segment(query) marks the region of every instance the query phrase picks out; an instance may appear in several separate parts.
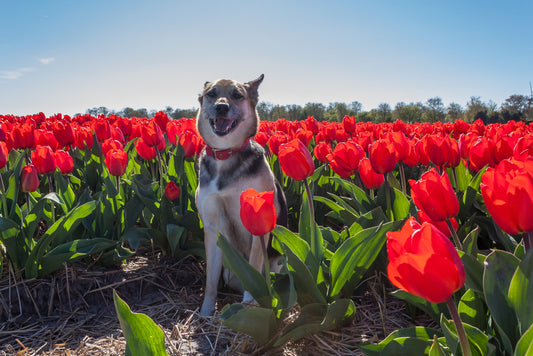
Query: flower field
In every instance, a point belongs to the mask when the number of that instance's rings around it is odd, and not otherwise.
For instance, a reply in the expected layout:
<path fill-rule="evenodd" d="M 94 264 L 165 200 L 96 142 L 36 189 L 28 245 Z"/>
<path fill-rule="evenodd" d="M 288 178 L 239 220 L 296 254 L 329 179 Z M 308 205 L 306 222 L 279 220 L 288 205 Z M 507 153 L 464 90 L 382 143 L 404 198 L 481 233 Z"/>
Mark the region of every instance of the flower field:
<path fill-rule="evenodd" d="M 233 271 L 259 304 L 250 308 L 238 303 L 218 307 L 225 326 L 252 336 L 260 349 L 278 347 L 311 334 L 336 329 L 353 321 L 357 311 L 352 300 L 364 278 L 382 268 L 397 289 L 393 295 L 426 313 L 439 325 L 438 329 L 423 327 L 396 330 L 378 344 L 369 343 L 358 346 L 366 355 L 397 354 L 530 355 L 533 351 L 533 253 L 530 248 L 533 234 L 533 125 L 522 122 L 484 125 L 480 120 L 470 123 L 459 120 L 452 123 L 386 123 L 358 122 L 347 116 L 340 122 L 320 122 L 312 117 L 296 122 L 283 119 L 261 122 L 254 140 L 264 147 L 271 167 L 285 193 L 288 205 L 288 227 L 275 226 L 268 198 L 258 210 L 244 198 L 240 215 L 246 228 L 261 233 L 272 231 L 272 247 L 284 257 L 280 273 L 258 274 L 220 235 L 219 246 L 225 253 L 225 266 Z M 0 114 L 0 273 L 9 271 L 23 279 L 46 277 L 74 260 L 113 265 L 130 258 L 141 246 L 152 245 L 179 260 L 187 255 L 204 256 L 202 225 L 197 214 L 194 197 L 197 185 L 196 157 L 205 146 L 196 129 L 195 119 L 171 120 L 160 111 L 152 118 L 96 117 L 88 115 L 70 116 L 41 114 L 22 117 Z M 264 192 L 246 192 L 251 200 L 270 196 Z M 297 306 L 299 316 L 288 321 L 285 316 Z"/>

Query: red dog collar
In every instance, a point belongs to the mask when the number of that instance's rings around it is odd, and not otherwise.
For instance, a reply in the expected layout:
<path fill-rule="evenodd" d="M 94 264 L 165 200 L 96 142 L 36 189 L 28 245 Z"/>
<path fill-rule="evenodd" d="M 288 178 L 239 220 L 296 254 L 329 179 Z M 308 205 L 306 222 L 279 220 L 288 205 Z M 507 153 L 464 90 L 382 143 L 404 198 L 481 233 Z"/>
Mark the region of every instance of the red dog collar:
<path fill-rule="evenodd" d="M 234 154 L 242 150 L 248 146 L 250 139 L 251 138 L 247 138 L 244 142 L 242 146 L 238 148 L 233 148 L 221 150 L 217 149 L 211 147 L 206 145 L 206 154 L 216 159 L 217 160 L 225 160 L 229 158 Z"/>

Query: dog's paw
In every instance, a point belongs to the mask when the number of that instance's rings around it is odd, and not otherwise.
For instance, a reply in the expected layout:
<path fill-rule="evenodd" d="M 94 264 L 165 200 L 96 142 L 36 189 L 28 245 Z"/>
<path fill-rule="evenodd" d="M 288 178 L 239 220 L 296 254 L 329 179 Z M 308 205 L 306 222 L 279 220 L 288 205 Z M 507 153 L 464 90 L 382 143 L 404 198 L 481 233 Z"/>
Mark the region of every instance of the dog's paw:
<path fill-rule="evenodd" d="M 202 316 L 212 316 L 214 314 L 215 308 L 213 307 L 210 308 L 206 307 L 202 307 L 200 310 L 199 314 Z"/>
<path fill-rule="evenodd" d="M 204 302 L 202 305 L 202 306 L 199 313 L 203 316 L 209 316 L 213 315 L 215 311 L 215 307 L 214 303 L 208 303 Z"/>
<path fill-rule="evenodd" d="M 242 304 L 257 305 L 259 304 L 257 302 L 249 292 L 245 291 L 243 295 Z"/>

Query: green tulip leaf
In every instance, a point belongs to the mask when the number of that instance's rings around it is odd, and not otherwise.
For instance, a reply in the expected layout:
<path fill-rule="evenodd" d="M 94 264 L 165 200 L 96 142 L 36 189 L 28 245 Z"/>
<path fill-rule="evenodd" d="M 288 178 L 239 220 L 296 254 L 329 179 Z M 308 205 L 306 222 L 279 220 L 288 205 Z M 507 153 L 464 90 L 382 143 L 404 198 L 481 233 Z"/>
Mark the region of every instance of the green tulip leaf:
<path fill-rule="evenodd" d="M 2 217 L 0 217 L 0 241 L 5 248 L 7 255 L 17 268 L 21 268 L 25 261 L 24 253 L 25 249 L 25 241 L 18 237 L 21 230 L 19 224 L 18 224 L 10 219 Z"/>
<path fill-rule="evenodd" d="M 532 356 L 533 354 L 533 325 L 531 325 L 527 331 L 523 334 L 516 345 L 514 356 Z"/>
<path fill-rule="evenodd" d="M 41 260 L 41 267 L 39 274 L 44 276 L 53 272 L 63 267 L 64 262 L 71 262 L 90 255 L 96 255 L 111 248 L 116 246 L 118 242 L 103 238 L 95 238 L 89 239 L 76 240 L 64 243 L 56 247 L 44 255 Z"/>
<path fill-rule="evenodd" d="M 167 236 L 168 242 L 170 246 L 171 252 L 173 256 L 176 256 L 184 242 L 183 240 L 186 238 L 186 229 L 182 226 L 177 225 L 173 224 L 167 224 Z"/>
<path fill-rule="evenodd" d="M 54 177 L 56 184 L 57 190 L 57 194 L 60 198 L 64 205 L 63 210 L 65 214 L 75 206 L 76 196 L 70 184 L 68 184 L 64 176 L 57 171 Z"/>
<path fill-rule="evenodd" d="M 350 279 L 353 287 L 358 284 L 378 256 L 386 242 L 386 232 L 391 230 L 395 224 L 392 222 L 360 231 L 354 236 L 345 240 L 343 244 L 336 251 L 331 259 L 331 265 L 332 289 L 330 293 L 331 297 L 335 298 Z"/>
<path fill-rule="evenodd" d="M 472 356 L 484 356 L 492 354 L 495 349 L 494 345 L 488 343 L 490 337 L 477 328 L 468 324 L 462 323 L 464 327 L 468 340 Z M 458 354 L 458 350 L 461 349 L 455 324 L 451 321 L 442 316 L 440 324 L 451 352 L 454 355 Z"/>
<path fill-rule="evenodd" d="M 113 298 L 116 312 L 127 343 L 126 348 L 125 355 L 138 356 L 144 356 L 148 355 L 155 356 L 161 356 L 168 355 L 165 349 L 165 337 L 163 332 L 147 315 L 139 313 L 133 313 L 128 305 L 113 290 Z"/>
<path fill-rule="evenodd" d="M 510 302 L 515 309 L 521 333 L 525 333 L 533 323 L 533 305 L 532 301 L 533 291 L 533 250 L 530 250 L 520 263 L 513 276 L 510 285 L 508 294 Z"/>
<path fill-rule="evenodd" d="M 281 244 L 284 243 L 297 257 L 303 261 L 305 261 L 310 253 L 310 248 L 308 243 L 297 235 L 283 226 L 277 225 L 272 232 L 274 236 L 272 243 L 272 247 L 278 251 L 278 252 L 283 253 L 283 250 Z"/>
<path fill-rule="evenodd" d="M 483 277 L 483 292 L 485 297 L 485 301 L 491 316 L 495 323 L 496 327 L 499 331 L 505 349 L 510 354 L 520 335 L 518 327 L 518 322 L 514 308 L 508 295 L 509 287 L 514 274 L 518 267 L 520 261 L 514 256 L 511 253 L 499 250 L 495 250 L 486 257 L 485 264 L 485 269 Z"/>
<path fill-rule="evenodd" d="M 275 311 L 270 308 L 263 308 L 257 307 L 245 308 L 241 303 L 236 303 L 234 304 L 225 306 L 221 313 L 221 318 L 225 326 L 237 331 L 252 336 L 259 346 L 264 346 L 273 339 L 277 332 L 281 321 L 276 318 Z"/>
<path fill-rule="evenodd" d="M 458 253 L 463 263 L 465 271 L 466 276 L 466 280 L 465 284 L 468 288 L 473 290 L 479 293 L 483 293 L 483 287 L 482 283 L 483 277 L 483 264 L 475 257 L 469 254 L 466 254 L 462 251 L 458 250 Z"/>
<path fill-rule="evenodd" d="M 261 306 L 265 308 L 272 308 L 272 298 L 270 292 L 270 286 L 267 286 L 264 276 L 247 262 L 244 258 L 228 241 L 223 235 L 219 234 L 219 238 L 217 244 L 223 252 L 223 262 L 224 266 L 232 271 L 237 277 L 241 283 L 244 290 L 248 291 Z"/>
<path fill-rule="evenodd" d="M 394 220 L 400 220 L 404 219 L 409 216 L 410 202 L 406 196 L 399 190 L 393 187 L 392 202 L 392 209 Z"/>
<path fill-rule="evenodd" d="M 318 227 L 314 218 L 311 208 L 312 201 L 309 201 L 308 197 L 307 190 L 305 190 L 302 199 L 302 204 L 300 214 L 299 229 L 300 237 L 304 239 L 310 245 L 311 252 L 317 261 L 321 260 L 324 253 L 324 245 L 323 240 L 320 229 Z"/>
<path fill-rule="evenodd" d="M 297 255 L 296 256 L 286 244 L 282 243 L 283 254 L 287 257 L 287 264 L 289 271 L 292 275 L 294 282 L 294 286 L 296 290 L 298 298 L 298 302 L 302 307 L 308 304 L 319 303 L 326 304 L 326 300 L 324 294 L 319 289 L 317 285 L 318 281 L 313 276 L 306 264 Z"/>
<path fill-rule="evenodd" d="M 188 183 L 191 188 L 192 192 L 195 192 L 197 189 L 198 181 L 195 167 L 194 166 L 194 162 L 186 161 L 184 161 L 184 168 Z"/>
<path fill-rule="evenodd" d="M 396 330 L 387 336 L 384 340 L 377 344 L 363 344 L 358 347 L 368 356 L 390 355 L 384 351 L 390 343 L 391 345 L 389 349 L 392 353 L 397 347 L 401 348 L 394 354 L 399 355 L 420 355 L 427 354 L 435 336 L 442 338 L 443 335 L 441 331 L 435 329 L 423 327 L 411 327 L 413 328 L 400 329 Z M 412 351 L 418 351 L 413 353 L 403 350 L 403 354 L 401 347 L 406 343 L 405 339 L 414 340 L 418 340 L 421 342 L 411 341 L 407 342 L 410 344 L 415 344 L 417 345 L 410 346 Z"/>
<path fill-rule="evenodd" d="M 274 344 L 275 347 L 280 346 L 290 340 L 297 340 L 311 334 L 323 331 L 332 330 L 346 324 L 352 320 L 355 315 L 355 306 L 352 300 L 348 299 L 341 299 L 327 305 L 318 303 L 312 304 L 308 304 L 302 308 L 300 314 L 297 319 L 285 328 L 281 336 Z"/>
<path fill-rule="evenodd" d="M 433 343 L 430 348 L 428 354 L 428 356 L 445 356 L 449 355 L 442 346 L 439 342 L 437 337 L 435 334 L 434 338 Z"/>
<path fill-rule="evenodd" d="M 460 301 L 458 305 L 458 311 L 462 321 L 468 324 L 476 327 L 482 330 L 486 327 L 487 323 L 487 319 L 486 315 L 485 304 L 481 294 L 479 294 L 470 289 L 465 292 Z"/>
<path fill-rule="evenodd" d="M 350 196 L 354 204 L 356 204 L 356 209 L 360 212 L 365 212 L 375 208 L 375 204 L 371 202 L 366 192 L 355 184 L 347 180 L 343 179 L 339 177 L 331 177 L 330 180 L 336 183 L 346 191 Z"/>
<path fill-rule="evenodd" d="M 85 218 L 94 212 L 96 205 L 96 201 L 91 201 L 75 208 L 55 222 L 38 241 L 36 245 L 32 250 L 25 264 L 25 272 L 26 278 L 35 278 L 38 276 L 41 265 L 41 259 L 48 249 L 52 242 L 64 241 L 68 239 L 68 237 Z"/>
<path fill-rule="evenodd" d="M 332 210 L 326 214 L 326 215 L 348 225 L 356 221 L 359 216 L 357 212 L 347 204 L 338 203 L 332 200 L 325 197 L 319 196 L 313 197 L 314 201 L 320 202 L 324 204 Z M 329 193 L 331 197 L 333 193 Z M 348 209 L 347 210 L 346 205 L 348 205 Z M 343 199 L 339 197 L 339 199 Z"/>
<path fill-rule="evenodd" d="M 394 296 L 407 302 L 415 307 L 419 308 L 430 316 L 439 323 L 441 314 L 444 314 L 449 317 L 450 315 L 448 309 L 444 303 L 435 304 L 437 303 L 431 303 L 427 301 L 423 298 L 412 294 L 400 289 L 390 293 Z"/>

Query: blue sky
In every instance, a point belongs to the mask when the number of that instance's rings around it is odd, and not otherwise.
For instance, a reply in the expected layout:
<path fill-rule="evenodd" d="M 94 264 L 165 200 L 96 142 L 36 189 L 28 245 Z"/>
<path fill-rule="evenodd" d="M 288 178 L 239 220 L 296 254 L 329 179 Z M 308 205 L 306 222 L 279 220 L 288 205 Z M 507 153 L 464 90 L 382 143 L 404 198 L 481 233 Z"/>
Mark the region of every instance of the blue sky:
<path fill-rule="evenodd" d="M 62 113 L 72 115 L 92 107 L 105 106 L 116 111 L 126 107 L 154 109 L 198 107 L 197 96 L 205 82 L 225 77 L 245 82 L 265 73 L 265 79 L 260 89 L 260 99 L 280 105 L 360 101 L 365 111 L 385 102 L 393 106 L 398 102 L 424 102 L 429 98 L 439 96 L 446 105 L 455 102 L 465 106 L 471 95 L 500 104 L 512 94 L 529 94 L 529 84 L 533 79 L 533 27 L 531 23 L 533 1 L 421 1 L 352 1 L 226 0 L 222 1 L 54 0 L 1 0 L 0 5 L 0 114 Z"/>

